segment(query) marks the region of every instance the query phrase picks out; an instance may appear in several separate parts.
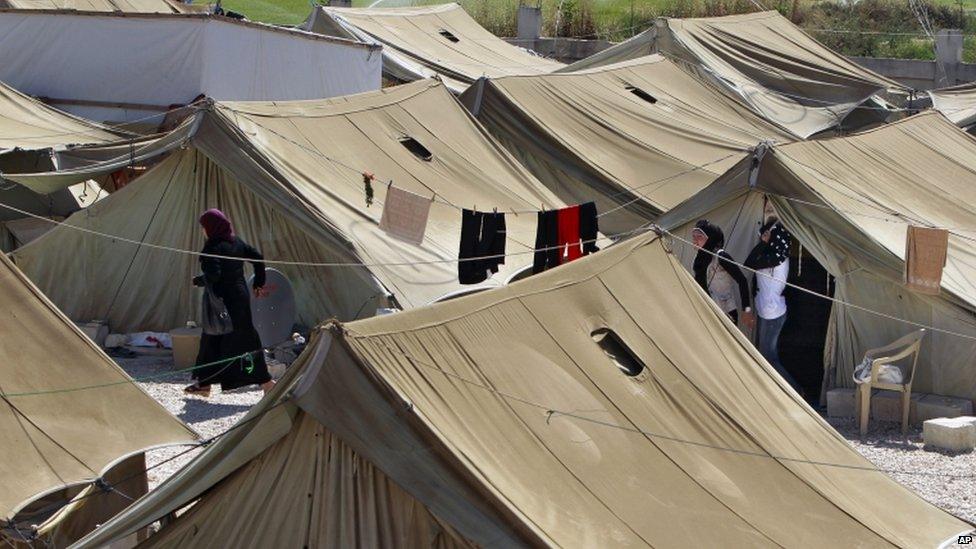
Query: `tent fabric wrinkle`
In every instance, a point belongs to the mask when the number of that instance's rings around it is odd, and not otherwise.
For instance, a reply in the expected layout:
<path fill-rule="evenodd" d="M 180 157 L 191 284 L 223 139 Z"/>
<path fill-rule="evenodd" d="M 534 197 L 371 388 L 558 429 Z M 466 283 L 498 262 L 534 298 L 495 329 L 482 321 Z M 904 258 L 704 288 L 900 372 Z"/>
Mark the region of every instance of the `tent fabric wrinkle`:
<path fill-rule="evenodd" d="M 336 538 L 335 519 L 342 516 L 350 533 L 360 527 L 381 536 L 397 530 L 400 501 L 416 507 L 417 546 L 431 546 L 438 535 L 454 544 L 483 546 L 680 547 L 691 544 L 775 547 L 796 545 L 933 546 L 971 526 L 936 508 L 873 467 L 787 386 L 747 340 L 717 309 L 659 237 L 645 233 L 555 269 L 501 288 L 410 311 L 348 323 L 332 321 L 320 327 L 287 379 L 298 413 L 289 433 L 223 479 L 204 480 L 210 467 L 231 447 L 209 448 L 180 475 L 198 480 L 192 492 L 208 492 L 194 507 L 147 541 L 156 546 L 202 547 L 225 535 L 246 547 L 259 546 L 270 524 L 280 525 L 283 537 L 297 530 L 323 545 L 350 544 L 350 537 Z M 324 446 L 334 449 L 329 461 L 344 470 L 348 458 L 360 463 L 361 479 L 376 479 L 369 491 L 355 483 L 325 506 L 292 497 L 289 504 L 264 506 L 238 494 L 262 494 L 270 502 L 305 488 L 317 466 L 311 456 Z M 188 497 L 163 485 L 163 492 L 148 495 L 80 543 L 81 548 L 111 542 Z M 608 333 L 645 368 L 637 377 L 626 376 L 593 336 Z M 222 509 L 257 517 L 244 530 L 257 532 L 256 542 L 241 535 L 239 523 L 220 519 Z M 338 477 L 324 474 L 309 492 L 316 502 Z M 258 406 L 267 406 L 289 388 L 281 387 Z M 359 513 L 363 505 L 377 509 L 369 518 Z M 890 521 L 890 516 L 912 516 L 912 522 Z M 359 493 L 359 505 L 344 494 Z"/>
<path fill-rule="evenodd" d="M 912 387 L 922 392 L 967 398 L 976 397 L 976 377 L 970 365 L 976 356 L 976 323 L 971 319 L 976 306 L 976 259 L 971 242 L 976 230 L 972 224 L 976 211 L 976 142 L 939 113 L 930 111 L 875 129 L 847 136 L 773 146 L 762 159 L 754 187 L 733 168 L 704 190 L 662 216 L 661 226 L 685 238 L 696 219 L 705 218 L 722 226 L 726 234 L 726 251 L 738 259 L 746 256 L 757 240 L 755 228 L 762 218 L 764 197 L 771 201 L 787 229 L 835 279 L 835 299 L 876 311 L 885 317 L 835 302 L 831 314 L 831 344 L 825 348 L 826 376 L 839 386 L 851 386 L 851 374 L 867 349 L 883 346 L 922 325 L 932 327 L 922 348 Z M 907 227 L 911 225 L 948 229 L 948 245 L 940 295 L 928 295 L 910 290 L 904 286 Z M 691 266 L 692 253 L 676 243 L 686 265 Z"/>
<path fill-rule="evenodd" d="M 356 39 L 383 45 L 384 71 L 395 80 L 408 81 L 440 76 L 448 88 L 458 94 L 481 76 L 495 77 L 518 74 L 544 74 L 559 68 L 564 64 L 540 56 L 506 42 L 482 27 L 455 2 L 432 6 L 381 8 L 338 8 L 319 6 L 314 8 L 305 25 L 306 29 L 317 33 Z"/>
<path fill-rule="evenodd" d="M 976 123 L 976 83 L 967 83 L 956 86 L 933 90 L 927 92 L 932 102 L 932 107 L 943 114 L 951 121 L 961 127 L 968 128 Z"/>
<path fill-rule="evenodd" d="M 857 107 L 873 96 L 889 96 L 900 101 L 908 91 L 903 85 L 866 69 L 822 45 L 776 11 L 706 18 L 659 18 L 652 29 L 594 56 L 563 68 L 560 72 L 571 72 L 656 53 L 665 55 L 682 65 L 684 69 L 711 81 L 761 116 L 799 138 L 806 138 L 839 125 Z"/>
<path fill-rule="evenodd" d="M 197 318 L 200 294 L 185 283 L 163 296 L 157 289 L 173 281 L 190 280 L 197 270 L 196 256 L 90 235 L 88 230 L 182 250 L 198 251 L 203 241 L 194 216 L 203 209 L 217 206 L 235 220 L 235 228 L 269 259 L 315 263 L 362 263 L 366 266 L 333 268 L 280 265 L 296 288 L 299 322 L 309 326 L 331 317 L 350 319 L 374 315 L 379 297 L 391 292 L 404 309 L 424 305 L 461 289 L 456 264 L 460 236 L 461 204 L 473 202 L 507 211 L 564 205 L 491 138 L 439 81 L 427 80 L 370 93 L 328 100 L 285 102 L 215 102 L 211 108 L 198 111 L 175 135 L 160 138 L 158 151 L 185 139 L 187 143 L 141 177 L 84 212 L 65 221 L 80 228 L 59 227 L 16 252 L 16 261 L 73 318 L 105 318 L 115 331 L 166 330 Z M 419 245 L 392 238 L 380 227 L 382 209 L 364 205 L 362 171 L 375 172 L 379 180 L 392 181 L 396 189 L 428 197 L 433 195 L 423 242 Z M 511 257 L 482 287 L 496 287 L 530 263 L 535 225 L 531 216 L 511 216 L 507 224 L 506 251 L 524 254 Z M 91 177 L 115 169 L 116 159 L 71 171 L 71 177 Z M 400 142 L 408 134 L 432 153 L 429 161 L 419 158 Z M 62 176 L 58 172 L 12 177 L 26 185 Z M 376 185 L 376 206 L 385 204 L 387 185 Z M 63 254 L 69 247 L 86 253 Z M 143 154 L 153 154 L 150 143 Z"/>
<path fill-rule="evenodd" d="M 781 143 L 794 140 L 792 135 L 765 121 L 706 82 L 682 70 L 680 66 L 658 54 L 574 73 L 482 79 L 459 98 L 500 142 L 547 186 L 569 204 L 596 200 L 603 230 L 612 233 L 626 232 L 656 217 L 708 185 L 762 141 Z"/>
<path fill-rule="evenodd" d="M 5 257 L 0 257 L 0 276 L 4 290 L 2 298 L 4 313 L 0 319 L 0 366 L 3 370 L 0 392 L 4 395 L 0 409 L 0 434 L 4 441 L 0 454 L 4 466 L 0 483 L 0 518 L 8 520 L 37 497 L 56 489 L 89 483 L 107 473 L 120 459 L 159 445 L 193 442 L 198 436 L 173 416 L 128 378 L 124 371 L 93 343 Z M 112 383 L 93 392 L 59 392 L 60 389 Z M 120 415 L 117 407 L 124 407 L 125 413 Z"/>
<path fill-rule="evenodd" d="M 64 147 L 68 145 L 106 143 L 120 139 L 123 135 L 108 127 L 60 111 L 22 93 L 0 81 L 0 154 L 16 149 L 32 150 Z"/>

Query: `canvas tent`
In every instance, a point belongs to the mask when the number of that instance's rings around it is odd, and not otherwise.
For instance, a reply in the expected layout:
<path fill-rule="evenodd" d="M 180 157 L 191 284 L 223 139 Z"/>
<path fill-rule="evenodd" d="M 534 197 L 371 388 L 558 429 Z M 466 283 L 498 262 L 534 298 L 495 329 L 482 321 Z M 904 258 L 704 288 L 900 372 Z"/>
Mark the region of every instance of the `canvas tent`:
<path fill-rule="evenodd" d="M 801 138 L 805 138 L 838 125 L 857 107 L 877 94 L 903 94 L 907 91 L 904 86 L 860 66 L 819 43 L 775 10 L 755 13 L 720 17 L 690 19 L 662 18 L 657 20 L 653 28 L 630 40 L 562 69 L 569 72 L 656 52 L 662 53 L 685 65 L 686 69 L 710 79 L 763 117 Z M 870 109 L 881 118 L 886 115 L 884 103 L 873 101 Z"/>
<path fill-rule="evenodd" d="M 142 451 L 156 446 L 192 442 L 197 436 L 133 383 L 126 374 L 69 320 L 1 253 L 0 258 L 0 309 L 0 381 L 0 464 L 0 539 L 13 543 L 35 535 L 62 547 L 96 526 L 130 503 L 116 494 L 105 494 L 93 484 L 100 478 L 123 479 L 134 470 L 141 474 L 141 490 L 138 482 L 128 482 L 125 488 L 133 498 L 146 491 Z M 66 489 L 81 490 L 79 500 L 47 521 L 44 513 L 21 523 L 21 513 L 39 499 L 55 502 Z M 104 384 L 97 389 L 64 392 L 60 390 Z M 122 463 L 129 474 L 119 478 L 118 464 Z"/>
<path fill-rule="evenodd" d="M 658 237 L 646 233 L 572 263 L 503 288 L 428 307 L 351 323 L 331 323 L 317 330 L 307 350 L 234 437 L 205 450 L 194 462 L 78 545 L 100 546 L 199 498 L 193 507 L 146 542 L 147 547 L 202 547 L 223 544 L 239 547 L 458 546 L 662 547 L 713 546 L 933 546 L 973 527 L 936 508 L 874 468 L 795 394 L 710 301 Z"/>
<path fill-rule="evenodd" d="M 693 222 L 703 217 L 725 229 L 727 252 L 742 261 L 757 241 L 756 230 L 763 217 L 763 200 L 769 200 L 792 235 L 835 279 L 834 298 L 854 306 L 833 303 L 824 351 L 825 387 L 853 387 L 852 372 L 867 349 L 883 346 L 920 326 L 929 326 L 914 378 L 913 391 L 976 398 L 976 373 L 971 366 L 976 356 L 976 263 L 972 242 L 976 233 L 976 141 L 936 112 L 927 112 L 877 129 L 850 136 L 775 146 L 764 154 L 757 171 L 731 169 L 729 173 L 661 218 L 661 224 L 687 240 Z M 921 295 L 903 287 L 907 225 L 950 229 L 948 259 L 942 278 L 941 296 Z M 694 251 L 679 243 L 685 263 L 690 266 Z M 917 324 L 911 324 L 873 314 L 859 307 Z"/>
<path fill-rule="evenodd" d="M 537 217 L 531 214 L 507 215 L 507 260 L 498 273 L 480 285 L 460 286 L 457 269 L 462 207 L 504 211 L 559 207 L 562 203 L 501 148 L 438 81 L 427 80 L 370 93 L 328 100 L 291 102 L 217 102 L 201 110 L 175 132 L 184 134 L 185 145 L 144 175 L 90 209 L 69 218 L 66 223 L 112 236 L 185 250 L 200 250 L 204 241 L 196 217 L 209 206 L 227 211 L 240 234 L 260 248 L 267 258 L 308 263 L 350 263 L 367 265 L 329 267 L 273 265 L 288 274 L 296 288 L 300 321 L 309 327 L 331 316 L 346 320 L 374 314 L 379 299 L 389 292 L 402 307 L 420 306 L 458 291 L 502 284 L 532 262 Z M 107 319 L 113 330 L 170 329 L 197 317 L 199 292 L 188 284 L 199 268 L 197 257 L 60 227 L 14 253 L 17 262 L 73 319 Z M 420 246 L 393 238 L 378 227 L 390 180 L 397 187 L 433 199 L 424 242 Z M 101 169 L 98 165 L 61 174 L 7 175 L 28 187 L 50 188 L 51 180 L 64 185 Z M 362 171 L 375 172 L 375 204 L 366 206 Z"/>
<path fill-rule="evenodd" d="M 618 233 L 633 229 L 696 193 L 748 154 L 760 141 L 787 142 L 792 137 L 658 54 L 586 71 L 536 76 L 516 76 L 480 80 L 463 94 L 460 100 L 537 178 L 569 204 L 596 200 L 603 231 Z"/>
<path fill-rule="evenodd" d="M 931 99 L 933 108 L 941 113 L 954 123 L 963 128 L 971 128 L 976 122 L 976 84 L 968 83 L 952 87 L 933 90 L 927 92 Z"/>
<path fill-rule="evenodd" d="M 55 109 L 0 82 L 0 155 L 7 153 L 14 149 L 31 150 L 52 148 L 75 144 L 87 144 L 106 143 L 119 140 L 123 134 L 112 129 Z"/>
<path fill-rule="evenodd" d="M 199 13 L 208 4 L 198 5 L 185 4 L 179 0 L 0 0 L 0 8 L 32 10 L 62 10 L 100 12 L 155 13 Z"/>
<path fill-rule="evenodd" d="M 0 12 L 0 50 L 6 53 L 0 68 L 0 79 L 24 92 L 46 98 L 49 103 L 92 120 L 130 121 L 155 116 L 150 122 L 159 125 L 163 112 L 172 106 L 186 104 L 201 94 L 220 100 L 288 100 L 324 98 L 379 89 L 382 65 L 378 47 L 304 32 L 208 15 L 105 13 L 38 10 L 4 10 Z"/>
<path fill-rule="evenodd" d="M 49 170 L 56 166 L 52 162 L 52 152 L 77 144 L 103 144 L 120 139 L 123 133 L 54 109 L 0 82 L 0 178 L 6 173 Z M 93 202 L 99 190 L 96 184 L 81 184 L 69 189 L 54 189 L 51 194 L 46 193 L 42 196 L 19 185 L 4 181 L 0 193 L 0 201 L 35 215 L 63 217 Z M 0 209 L 0 250 L 8 251 L 24 240 L 23 230 L 34 221 L 25 218 L 23 214 L 7 209 Z"/>
<path fill-rule="evenodd" d="M 537 55 L 529 51 L 507 43 L 482 27 L 455 2 L 432 6 L 381 8 L 339 8 L 316 6 L 306 22 L 305 29 L 321 34 L 356 39 L 369 44 L 382 44 L 384 71 L 393 80 L 404 82 L 439 76 L 452 91 L 459 93 L 481 76 L 495 77 L 522 74 L 544 74 L 560 68 L 563 64 Z"/>

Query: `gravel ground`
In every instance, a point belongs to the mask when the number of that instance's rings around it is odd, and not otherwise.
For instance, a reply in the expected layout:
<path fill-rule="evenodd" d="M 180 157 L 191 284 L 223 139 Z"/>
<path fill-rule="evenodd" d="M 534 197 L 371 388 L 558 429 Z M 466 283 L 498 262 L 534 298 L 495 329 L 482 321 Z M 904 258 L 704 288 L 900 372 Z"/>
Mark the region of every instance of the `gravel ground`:
<path fill-rule="evenodd" d="M 888 473 L 896 480 L 932 503 L 966 521 L 976 524 L 976 451 L 962 454 L 924 450 L 919 429 L 912 429 L 906 441 L 901 437 L 899 424 L 872 421 L 868 435 L 861 441 L 854 420 L 831 418 L 828 422 L 861 453 L 877 466 L 886 470 L 936 472 L 948 475 L 970 476 L 970 478 L 952 478 L 929 475 Z M 209 399 L 185 395 L 181 389 L 191 382 L 189 373 L 138 382 L 149 394 L 205 438 L 221 433 L 235 424 L 262 395 L 260 389 L 223 393 L 215 386 Z M 135 379 L 171 372 L 173 368 L 171 355 L 115 359 Z M 187 463 L 200 450 L 192 450 L 151 470 L 149 476 L 150 489 L 155 487 Z M 147 452 L 147 464 L 152 466 L 187 451 L 186 447 L 173 447 Z"/>
<path fill-rule="evenodd" d="M 238 390 L 224 394 L 215 385 L 209 398 L 185 395 L 182 389 L 192 382 L 189 373 L 155 378 L 138 384 L 169 411 L 199 433 L 204 439 L 223 432 L 233 425 L 256 403 L 261 399 L 262 391 L 256 388 L 248 391 Z M 200 450 L 195 448 L 187 452 L 188 447 L 169 447 L 147 452 L 147 466 L 151 467 L 179 454 L 183 454 L 149 471 L 149 484 L 152 489 L 190 461 Z M 173 372 L 173 360 L 170 354 L 156 356 L 141 356 L 134 358 L 119 358 L 115 359 L 130 376 L 137 379 Z"/>
<path fill-rule="evenodd" d="M 853 419 L 831 418 L 827 421 L 861 453 L 881 469 L 918 472 L 937 473 L 948 476 L 904 474 L 890 472 L 890 476 L 928 501 L 965 521 L 976 524 L 976 452 L 956 453 L 923 449 L 921 428 L 910 429 L 907 439 L 902 439 L 900 423 L 871 421 L 867 435 L 861 441 L 856 423 Z M 967 476 L 970 478 L 948 478 L 949 475 Z"/>

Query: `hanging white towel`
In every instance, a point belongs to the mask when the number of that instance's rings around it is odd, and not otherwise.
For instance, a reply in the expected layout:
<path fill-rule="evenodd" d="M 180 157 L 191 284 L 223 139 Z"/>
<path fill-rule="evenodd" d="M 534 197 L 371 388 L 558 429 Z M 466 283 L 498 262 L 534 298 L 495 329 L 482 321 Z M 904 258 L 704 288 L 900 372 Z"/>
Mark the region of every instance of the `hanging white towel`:
<path fill-rule="evenodd" d="M 393 236 L 416 245 L 421 245 L 425 233 L 431 202 L 430 198 L 421 196 L 408 191 L 391 186 L 387 192 L 380 224 L 381 229 Z"/>

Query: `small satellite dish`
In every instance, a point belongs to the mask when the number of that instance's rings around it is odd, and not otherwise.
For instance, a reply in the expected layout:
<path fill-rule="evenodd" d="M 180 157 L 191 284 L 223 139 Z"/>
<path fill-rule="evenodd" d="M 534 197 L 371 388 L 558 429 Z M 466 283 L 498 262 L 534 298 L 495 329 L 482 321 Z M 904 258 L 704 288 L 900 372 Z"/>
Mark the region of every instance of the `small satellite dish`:
<path fill-rule="evenodd" d="M 252 316 L 255 327 L 261 339 L 262 346 L 266 348 L 275 346 L 289 339 L 291 335 L 296 316 L 296 307 L 293 289 L 291 283 L 283 273 L 274 269 L 266 269 L 266 281 L 261 296 L 252 295 L 250 300 Z M 248 287 L 253 286 L 253 275 L 248 281 Z"/>

